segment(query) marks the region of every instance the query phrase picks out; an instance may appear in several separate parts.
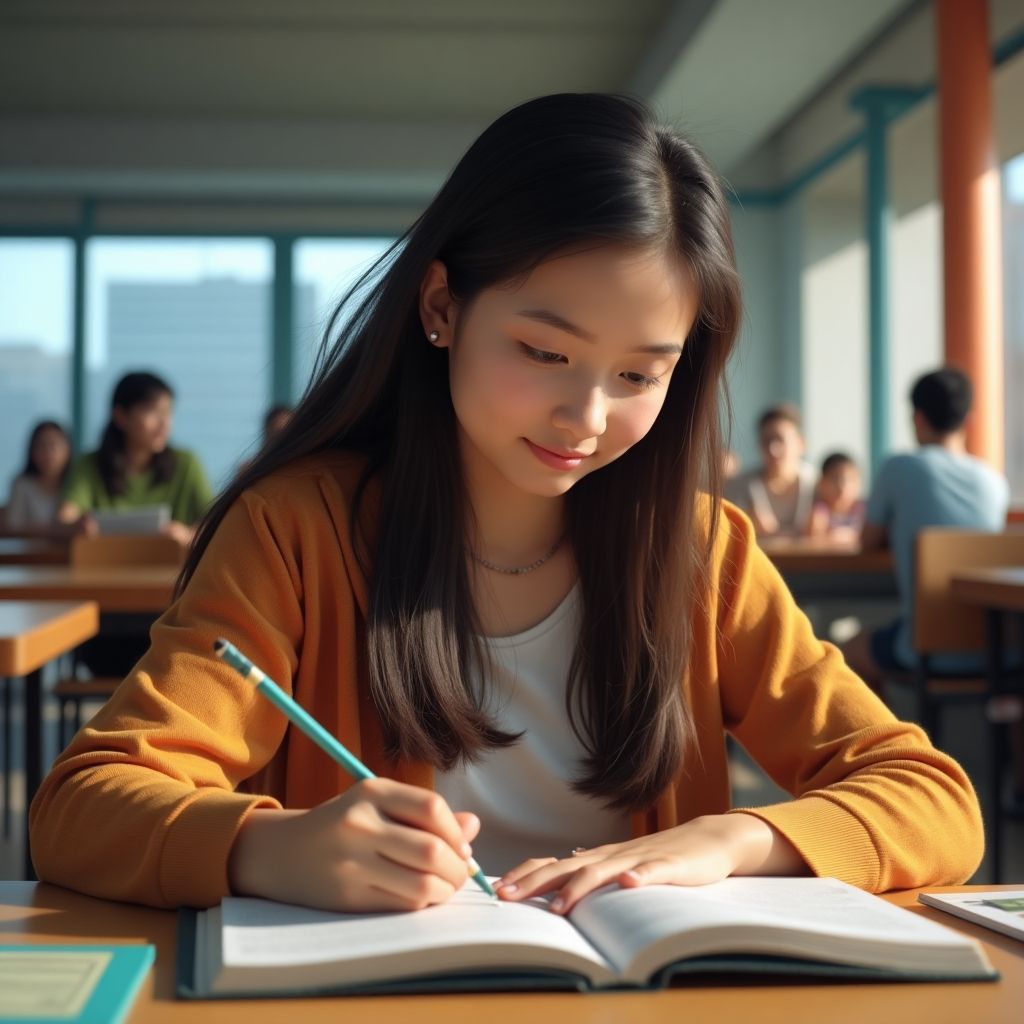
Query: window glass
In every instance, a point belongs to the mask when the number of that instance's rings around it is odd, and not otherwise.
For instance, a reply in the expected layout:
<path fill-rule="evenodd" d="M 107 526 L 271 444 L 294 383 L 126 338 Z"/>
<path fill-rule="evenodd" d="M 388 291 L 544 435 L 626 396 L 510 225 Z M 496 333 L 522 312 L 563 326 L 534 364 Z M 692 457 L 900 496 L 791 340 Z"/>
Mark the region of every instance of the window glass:
<path fill-rule="evenodd" d="M 40 419 L 54 419 L 71 431 L 71 354 L 72 350 L 74 249 L 70 239 L 0 239 L 0 436 L 6 440 L 0 447 L 0 504 L 6 504 L 9 482 L 24 468 L 28 438 L 34 424 Z"/>
<path fill-rule="evenodd" d="M 95 449 L 108 418 L 113 387 L 124 373 L 143 369 L 164 377 L 175 393 L 174 445 L 197 452 L 214 487 L 222 485 L 238 465 L 255 450 L 271 392 L 271 286 L 273 270 L 273 247 L 267 239 L 152 239 L 102 238 L 89 241 L 86 253 L 86 384 L 85 449 Z"/>

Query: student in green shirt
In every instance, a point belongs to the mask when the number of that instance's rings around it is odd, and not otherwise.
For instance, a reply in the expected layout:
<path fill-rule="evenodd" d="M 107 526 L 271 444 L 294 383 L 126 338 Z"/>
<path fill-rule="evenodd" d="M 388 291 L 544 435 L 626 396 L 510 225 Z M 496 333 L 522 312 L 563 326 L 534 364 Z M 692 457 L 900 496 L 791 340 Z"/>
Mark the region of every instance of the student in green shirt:
<path fill-rule="evenodd" d="M 82 522 L 85 532 L 94 532 L 88 514 L 95 510 L 113 510 L 163 504 L 170 506 L 171 520 L 165 531 L 183 543 L 190 543 L 195 527 L 213 496 L 199 459 L 191 452 L 168 445 L 173 416 L 173 393 L 169 385 L 155 374 L 134 371 L 121 378 L 113 392 L 111 416 L 103 434 L 99 449 L 77 459 L 64 486 L 58 518 L 65 523 Z"/>

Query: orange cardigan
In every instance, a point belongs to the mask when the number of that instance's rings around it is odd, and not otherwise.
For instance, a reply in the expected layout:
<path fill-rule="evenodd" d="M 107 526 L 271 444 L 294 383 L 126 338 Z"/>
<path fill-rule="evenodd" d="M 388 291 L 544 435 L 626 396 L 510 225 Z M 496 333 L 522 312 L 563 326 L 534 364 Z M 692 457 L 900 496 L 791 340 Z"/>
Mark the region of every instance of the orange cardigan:
<path fill-rule="evenodd" d="M 210 655 L 214 639 L 224 635 L 250 656 L 376 773 L 431 788 L 433 768 L 421 763 L 387 763 L 361 657 L 369 587 L 352 550 L 348 509 L 360 463 L 342 453 L 304 459 L 246 491 L 226 515 L 186 590 L 153 627 L 150 649 L 98 715 L 77 735 L 46 777 L 30 809 L 32 857 L 39 878 L 102 897 L 166 907 L 212 905 L 228 894 L 227 861 L 235 835 L 251 808 L 310 807 L 344 792 L 353 781 L 236 673 Z M 634 835 L 665 829 L 700 816 L 731 809 L 725 735 L 730 731 L 775 781 L 798 799 L 748 811 L 780 829 L 818 875 L 831 875 L 872 891 L 962 882 L 974 872 L 983 852 L 983 833 L 976 795 L 960 766 L 933 747 L 919 727 L 899 721 L 846 666 L 835 648 L 816 639 L 773 566 L 757 546 L 748 519 L 727 504 L 717 530 L 710 592 L 694 613 L 692 657 L 683 685 L 696 725 L 697 743 L 653 808 L 633 816 Z"/>

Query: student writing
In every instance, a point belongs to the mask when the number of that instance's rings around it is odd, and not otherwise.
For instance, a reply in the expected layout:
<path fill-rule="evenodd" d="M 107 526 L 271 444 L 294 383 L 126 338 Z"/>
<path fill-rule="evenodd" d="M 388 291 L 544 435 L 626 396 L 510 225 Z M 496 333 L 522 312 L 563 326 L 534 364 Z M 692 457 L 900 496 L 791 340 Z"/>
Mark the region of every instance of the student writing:
<path fill-rule="evenodd" d="M 603 883 L 692 885 L 746 873 L 829 874 L 871 890 L 963 881 L 978 865 L 983 840 L 978 805 L 968 778 L 913 725 L 899 722 L 829 646 L 815 639 L 740 511 L 719 504 L 719 396 L 742 309 L 723 188 L 697 150 L 632 100 L 604 95 L 561 95 L 532 100 L 501 117 L 472 145 L 430 206 L 363 282 L 331 355 L 283 433 L 219 497 L 201 527 L 174 604 L 153 628 L 151 647 L 113 698 L 56 762 L 31 807 L 32 854 L 39 877 L 99 895 L 162 906 L 211 905 L 232 892 L 342 910 L 413 910 L 445 901 L 464 883 L 470 851 L 487 872 L 501 872 L 506 900 L 551 892 L 560 911 Z M 381 779 L 353 782 L 209 650 L 221 635 L 243 650 Z M 731 808 L 724 739 L 729 730 L 797 800 L 751 810 Z"/>
<path fill-rule="evenodd" d="M 173 419 L 173 392 L 166 382 L 153 373 L 133 372 L 122 377 L 115 387 L 111 401 L 111 417 L 104 430 L 99 449 L 76 460 L 65 486 L 58 518 L 65 522 L 77 522 L 93 510 L 118 509 L 163 504 L 170 505 L 171 520 L 165 531 L 183 543 L 191 542 L 195 525 L 210 502 L 212 495 L 202 465 L 193 453 L 169 445 Z"/>

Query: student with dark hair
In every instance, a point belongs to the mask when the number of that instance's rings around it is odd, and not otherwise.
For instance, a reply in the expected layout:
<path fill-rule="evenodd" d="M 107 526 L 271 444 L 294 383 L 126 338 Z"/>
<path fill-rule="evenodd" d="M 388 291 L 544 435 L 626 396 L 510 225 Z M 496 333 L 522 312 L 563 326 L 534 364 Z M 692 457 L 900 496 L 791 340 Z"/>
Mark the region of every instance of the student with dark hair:
<path fill-rule="evenodd" d="M 860 531 L 863 525 L 866 507 L 861 497 L 861 474 L 856 462 L 845 452 L 832 452 L 823 460 L 808 529 L 808 536 L 829 538 L 836 541 L 851 542 L 859 540 Z"/>
<path fill-rule="evenodd" d="M 879 468 L 870 497 L 860 539 L 864 551 L 889 546 L 893 553 L 902 610 L 896 622 L 870 633 L 862 632 L 846 643 L 844 652 L 850 665 L 872 686 L 879 689 L 885 672 L 910 670 L 917 664 L 909 627 L 913 621 L 914 549 L 917 532 L 927 527 L 946 526 L 995 531 L 1004 529 L 1009 498 L 1008 481 L 985 463 L 967 453 L 965 421 L 972 405 L 972 389 L 969 377 L 954 367 L 945 367 L 918 378 L 910 393 L 918 451 L 890 456 Z M 977 658 L 950 653 L 932 658 L 933 669 L 940 672 L 979 671 L 984 668 Z"/>
<path fill-rule="evenodd" d="M 52 420 L 43 420 L 34 425 L 29 438 L 25 467 L 12 483 L 5 515 L 4 527 L 11 532 L 49 534 L 55 533 L 56 515 L 61 488 L 67 474 L 71 452 L 70 438 L 63 426 Z"/>
<path fill-rule="evenodd" d="M 99 449 L 80 458 L 73 467 L 64 488 L 59 516 L 63 522 L 75 522 L 96 510 L 125 509 L 164 504 L 169 505 L 171 520 L 165 531 L 183 543 L 191 542 L 195 525 L 209 505 L 212 494 L 201 464 L 195 454 L 169 445 L 173 416 L 173 391 L 163 379 L 149 372 L 132 372 L 118 380 L 112 396 L 110 419 L 104 430 Z"/>
<path fill-rule="evenodd" d="M 799 411 L 792 404 L 784 403 L 769 408 L 762 413 L 757 424 L 762 464 L 729 480 L 725 489 L 725 496 L 749 515 L 759 536 L 798 536 L 805 533 L 811 514 L 817 477 L 812 466 L 804 461 L 805 443 L 803 438 Z"/>
<path fill-rule="evenodd" d="M 913 725 L 899 722 L 814 635 L 738 510 L 720 507 L 719 398 L 741 313 L 726 194 L 700 152 L 633 99 L 594 94 L 539 97 L 503 115 L 474 143 L 425 212 L 348 296 L 334 316 L 341 332 L 285 433 L 233 481 L 205 517 L 171 607 L 153 628 L 151 647 L 112 699 L 60 757 L 31 806 L 32 855 L 40 878 L 105 896 L 164 906 L 209 906 L 232 892 L 345 911 L 415 910 L 446 901 L 466 882 L 469 856 L 500 878 L 500 896 L 514 901 L 550 891 L 558 913 L 604 883 L 698 885 L 736 874 L 831 874 L 874 890 L 965 880 L 979 863 L 983 838 L 976 798 L 963 772 Z M 355 782 L 211 651 L 218 636 L 237 645 L 380 777 Z M 725 736 L 730 731 L 797 800 L 751 810 L 730 808 Z"/>

